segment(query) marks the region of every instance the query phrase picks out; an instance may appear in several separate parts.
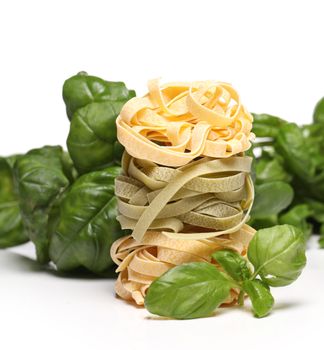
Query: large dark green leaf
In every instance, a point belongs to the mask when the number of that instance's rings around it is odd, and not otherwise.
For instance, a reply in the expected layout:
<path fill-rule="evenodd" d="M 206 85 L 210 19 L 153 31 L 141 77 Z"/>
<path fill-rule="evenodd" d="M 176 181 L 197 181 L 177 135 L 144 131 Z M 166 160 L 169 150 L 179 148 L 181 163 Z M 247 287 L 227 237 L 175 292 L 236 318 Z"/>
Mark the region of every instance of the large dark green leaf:
<path fill-rule="evenodd" d="M 53 205 L 60 195 L 69 186 L 69 181 L 65 173 L 63 162 L 63 152 L 61 147 L 57 146 L 46 146 L 42 148 L 31 150 L 26 154 L 18 158 L 15 164 L 15 179 L 16 185 L 19 195 L 19 199 L 23 222 L 26 233 L 36 247 L 37 260 L 41 263 L 49 262 L 48 249 L 49 242 L 47 229 L 49 213 Z"/>
<path fill-rule="evenodd" d="M 162 316 L 180 319 L 188 319 L 209 316 L 229 295 L 232 286 L 228 279 L 212 264 L 201 262 L 195 262 L 181 265 L 171 269 L 159 278 L 154 281 L 149 288 L 145 300 L 145 307 L 152 313 Z"/>
<path fill-rule="evenodd" d="M 312 225 L 307 222 L 307 218 L 308 220 L 313 214 L 313 212 L 308 204 L 299 204 L 292 207 L 286 212 L 279 217 L 279 223 L 282 224 L 287 224 L 295 226 L 301 229 L 307 239 L 311 235 Z"/>
<path fill-rule="evenodd" d="M 267 114 L 259 114 L 253 113 L 254 122 L 253 123 L 253 131 L 257 137 L 261 137 L 272 138 L 277 136 L 280 127 L 286 123 L 286 121 L 278 117 Z"/>
<path fill-rule="evenodd" d="M 107 81 L 95 76 L 91 76 L 84 72 L 80 72 L 80 73 L 66 80 L 63 86 L 63 97 L 66 107 L 67 114 L 70 120 L 71 120 L 74 113 L 79 109 L 93 102 L 119 101 L 123 104 L 130 98 L 135 96 L 135 92 L 132 90 L 128 90 L 123 82 L 115 82 Z"/>
<path fill-rule="evenodd" d="M 316 105 L 313 114 L 313 119 L 314 123 L 324 123 L 324 97 L 320 99 Z"/>
<path fill-rule="evenodd" d="M 0 157 L 0 248 L 5 248 L 21 244 L 29 240 L 25 233 L 23 228 L 18 199 L 14 186 L 12 166 L 14 164 L 16 157 L 10 157 L 6 158 Z"/>
<path fill-rule="evenodd" d="M 292 187 L 288 184 L 284 182 L 280 181 L 274 181 L 255 186 L 255 198 L 251 214 L 252 219 L 266 218 L 275 215 L 279 214 L 282 210 L 288 207 L 292 203 L 294 193 Z"/>
<path fill-rule="evenodd" d="M 75 166 L 80 174 L 104 168 L 111 165 L 115 162 L 115 156 L 119 147 L 117 141 L 115 120 L 119 113 L 121 106 L 119 102 L 103 102 L 101 103 L 92 103 L 82 108 L 77 110 L 71 122 L 67 143 L 68 149 Z"/>
<path fill-rule="evenodd" d="M 263 281 L 269 285 L 275 287 L 288 285 L 295 281 L 299 276 L 306 263 L 305 250 L 305 234 L 299 229 L 290 225 L 281 225 L 259 230 L 250 242 L 248 250 L 248 260 L 254 265 L 255 271 L 255 275 L 259 274 Z"/>
<path fill-rule="evenodd" d="M 324 200 L 324 156 L 322 151 L 324 147 L 324 136 L 314 138 L 309 132 L 309 130 L 306 132 L 295 124 L 287 124 L 280 128 L 276 142 L 276 148 L 285 160 L 285 165 L 289 171 L 293 174 L 295 179 L 294 184 L 295 187 L 301 195 L 311 196 L 320 200 Z"/>
<path fill-rule="evenodd" d="M 267 182 L 279 181 L 290 182 L 292 177 L 284 168 L 281 162 L 276 158 L 271 159 L 263 157 L 256 162 L 256 183 L 261 184 Z"/>
<path fill-rule="evenodd" d="M 58 220 L 56 215 L 54 215 L 54 222 L 51 227 L 57 227 L 51 236 L 50 253 L 51 260 L 56 264 L 58 270 L 71 270 L 80 267 L 84 267 L 93 272 L 99 273 L 105 270 L 113 264 L 109 254 L 109 250 L 112 243 L 121 236 L 121 230 L 118 222 L 116 221 L 117 209 L 116 197 L 114 195 L 114 180 L 116 176 L 120 174 L 120 167 L 111 167 L 102 170 L 86 174 L 77 179 L 75 183 L 69 188 L 61 202 L 59 208 L 54 209 L 59 211 Z"/>

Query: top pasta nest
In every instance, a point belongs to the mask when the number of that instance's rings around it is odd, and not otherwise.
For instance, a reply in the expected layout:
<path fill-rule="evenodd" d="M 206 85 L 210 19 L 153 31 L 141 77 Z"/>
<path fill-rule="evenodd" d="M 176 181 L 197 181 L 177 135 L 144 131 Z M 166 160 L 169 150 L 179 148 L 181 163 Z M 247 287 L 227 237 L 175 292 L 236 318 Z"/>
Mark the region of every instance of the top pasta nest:
<path fill-rule="evenodd" d="M 158 80 L 150 80 L 148 84 L 148 93 L 143 97 L 134 97 L 125 104 L 116 122 L 118 139 L 130 155 L 136 158 L 149 160 L 162 165 L 177 167 L 188 163 L 195 158 L 203 156 L 215 158 L 226 158 L 245 151 L 250 148 L 250 141 L 253 135 L 251 132 L 253 117 L 241 103 L 238 93 L 231 85 L 223 82 L 207 81 L 188 83 L 171 83 L 160 86 Z"/>

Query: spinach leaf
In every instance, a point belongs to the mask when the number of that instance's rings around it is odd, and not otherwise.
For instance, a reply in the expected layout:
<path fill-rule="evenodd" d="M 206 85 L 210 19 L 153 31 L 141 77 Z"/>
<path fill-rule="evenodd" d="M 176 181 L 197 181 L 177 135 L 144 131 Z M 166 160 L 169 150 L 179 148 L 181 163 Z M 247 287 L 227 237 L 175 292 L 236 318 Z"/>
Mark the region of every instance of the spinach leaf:
<path fill-rule="evenodd" d="M 253 309 L 255 316 L 260 318 L 268 315 L 272 308 L 274 304 L 274 299 L 269 289 L 266 284 L 256 278 L 255 280 L 245 280 L 243 283 L 243 290 L 247 293 L 251 300 Z"/>
<path fill-rule="evenodd" d="M 272 138 L 277 136 L 279 128 L 283 125 L 287 123 L 286 121 L 278 117 L 267 114 L 260 114 L 252 113 L 254 119 L 253 124 L 253 130 L 252 130 L 256 135 L 257 137 L 261 137 Z"/>
<path fill-rule="evenodd" d="M 37 260 L 41 263 L 45 263 L 49 261 L 48 250 L 49 240 L 47 228 L 49 213 L 53 204 L 61 194 L 69 186 L 69 181 L 64 171 L 63 160 L 63 152 L 61 147 L 57 146 L 46 146 L 42 148 L 32 150 L 21 156 L 16 160 L 14 169 L 15 181 L 19 196 L 19 203 L 25 232 L 36 247 Z"/>
<path fill-rule="evenodd" d="M 81 72 L 76 75 L 66 80 L 63 86 L 63 99 L 65 103 L 68 117 L 71 120 L 75 112 L 79 109 L 93 102 L 119 101 L 121 105 L 131 98 L 135 96 L 135 92 L 132 90 L 128 90 L 124 83 L 120 82 L 116 82 L 106 81 L 98 77 L 89 75 L 85 72 Z"/>
<path fill-rule="evenodd" d="M 287 224 L 292 225 L 297 227 L 302 231 L 304 232 L 306 239 L 310 236 L 312 228 L 312 225 L 307 222 L 307 219 L 311 217 L 313 213 L 313 212 L 309 206 L 310 205 L 304 204 L 299 204 L 292 207 L 286 212 L 279 217 L 279 223 L 282 224 Z"/>
<path fill-rule="evenodd" d="M 276 150 L 284 157 L 286 168 L 295 176 L 294 185 L 297 191 L 302 195 L 310 196 L 321 201 L 324 201 L 324 156 L 322 151 L 324 148 L 324 137 L 315 140 L 308 132 L 305 133 L 302 128 L 300 128 L 295 124 L 291 123 L 285 125 L 279 130 L 276 142 Z"/>
<path fill-rule="evenodd" d="M 115 160 L 116 153 L 120 147 L 117 142 L 116 129 L 115 121 L 120 111 L 121 106 L 120 102 L 104 102 L 102 103 L 92 103 L 82 108 L 78 109 L 73 118 L 70 125 L 70 130 L 67 141 L 67 146 L 73 162 L 79 173 L 84 173 L 104 168 L 113 164 Z"/>
<path fill-rule="evenodd" d="M 290 284 L 297 279 L 306 263 L 305 250 L 305 238 L 303 232 L 299 229 L 290 225 L 281 225 L 270 228 L 262 229 L 257 232 L 250 243 L 248 251 L 248 259 L 253 264 L 255 269 L 254 276 L 259 274 L 262 280 L 269 285 L 274 287 L 283 286 Z"/>
<path fill-rule="evenodd" d="M 313 119 L 314 123 L 324 123 L 324 97 L 320 99 L 316 105 L 313 114 Z"/>
<path fill-rule="evenodd" d="M 19 205 L 18 196 L 15 191 L 13 177 L 13 171 L 12 167 L 17 157 L 17 156 L 5 158 L 0 157 L 0 248 L 5 248 L 25 243 L 28 239 L 23 228 Z"/>
<path fill-rule="evenodd" d="M 97 77 L 88 75 L 84 71 L 66 80 L 63 87 L 63 98 L 66 105 L 67 115 L 71 121 L 70 130 L 67 142 L 68 149 L 74 164 L 80 174 L 101 169 L 114 164 L 120 164 L 121 156 L 123 152 L 123 148 L 117 139 L 115 120 L 126 101 L 135 96 L 134 90 L 128 90 L 124 83 L 107 81 Z"/>
<path fill-rule="evenodd" d="M 50 249 L 50 257 L 59 270 L 65 271 L 74 269 L 79 267 L 83 267 L 96 273 L 100 273 L 113 264 L 109 254 L 109 250 L 112 243 L 121 236 L 121 230 L 119 224 L 116 220 L 117 210 L 117 201 L 114 195 L 114 180 L 116 176 L 120 174 L 121 169 L 118 167 L 111 167 L 98 171 L 89 173 L 79 177 L 64 195 L 59 206 L 55 208 L 57 214 L 54 213 L 53 218 L 52 225 L 55 229 L 51 236 Z"/>
<path fill-rule="evenodd" d="M 256 162 L 256 183 L 261 184 L 267 182 L 280 181 L 287 182 L 291 182 L 292 177 L 284 168 L 278 157 L 270 159 L 263 157 Z"/>
<path fill-rule="evenodd" d="M 278 215 L 273 215 L 269 216 L 261 218 L 253 218 L 248 221 L 249 225 L 253 227 L 253 228 L 257 230 L 263 228 L 271 227 L 277 225 L 278 225 Z"/>
<path fill-rule="evenodd" d="M 251 272 L 247 264 L 247 260 L 237 253 L 231 250 L 219 250 L 212 254 L 213 259 L 215 259 L 228 274 L 230 276 L 237 281 L 242 281 L 251 277 Z"/>
<path fill-rule="evenodd" d="M 149 288 L 145 300 L 145 307 L 152 313 L 162 316 L 180 319 L 188 319 L 209 316 L 229 295 L 232 284 L 214 265 L 203 262 L 194 262 L 177 266 L 171 269 L 153 282 Z"/>
<path fill-rule="evenodd" d="M 254 219 L 262 218 L 266 218 L 270 216 L 279 214 L 282 210 L 288 207 L 291 203 L 294 195 L 292 187 L 288 184 L 284 182 L 280 181 L 274 181 L 255 186 L 255 197 L 253 206 L 251 212 L 251 217 Z"/>

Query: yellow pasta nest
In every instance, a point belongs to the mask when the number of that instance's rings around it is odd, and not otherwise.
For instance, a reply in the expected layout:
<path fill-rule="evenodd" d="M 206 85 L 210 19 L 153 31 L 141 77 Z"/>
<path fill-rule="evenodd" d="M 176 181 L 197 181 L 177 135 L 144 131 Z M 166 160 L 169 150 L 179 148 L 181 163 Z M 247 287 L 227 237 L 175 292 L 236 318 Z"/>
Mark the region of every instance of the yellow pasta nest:
<path fill-rule="evenodd" d="M 124 106 L 116 122 L 117 126 L 118 139 L 130 155 L 136 158 L 148 160 L 163 165 L 175 167 L 182 166 L 200 156 L 204 156 L 216 158 L 227 158 L 247 150 L 250 146 L 252 122 L 253 118 L 242 104 L 236 91 L 230 84 L 211 81 L 195 82 L 190 84 L 186 83 L 172 83 L 159 86 L 159 80 L 151 80 L 148 84 L 148 94 L 141 98 L 136 97 L 128 101 Z"/>
<path fill-rule="evenodd" d="M 158 277 L 173 267 L 184 263 L 200 261 L 211 262 L 211 254 L 218 250 L 226 248 L 237 251 L 241 255 L 245 256 L 248 245 L 253 236 L 255 231 L 248 225 L 244 225 L 241 229 L 236 232 L 211 239 L 197 240 L 175 240 L 165 236 L 158 232 L 151 231 L 146 234 L 142 242 L 138 242 L 130 236 L 122 237 L 113 244 L 111 250 L 111 255 L 114 262 L 118 265 L 118 269 L 116 270 L 119 274 L 115 287 L 117 295 L 126 300 L 134 301 L 139 305 L 143 305 L 146 292 L 150 284 Z M 237 291 L 233 288 L 230 298 L 223 304 L 228 304 L 236 302 L 238 295 Z"/>

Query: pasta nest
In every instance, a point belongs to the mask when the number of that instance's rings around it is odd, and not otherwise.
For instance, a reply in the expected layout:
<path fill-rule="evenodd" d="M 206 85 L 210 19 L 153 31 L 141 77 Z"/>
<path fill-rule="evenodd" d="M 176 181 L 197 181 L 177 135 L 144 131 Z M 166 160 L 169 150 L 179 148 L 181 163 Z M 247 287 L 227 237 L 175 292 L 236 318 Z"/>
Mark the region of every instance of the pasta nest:
<path fill-rule="evenodd" d="M 185 165 L 197 157 L 203 156 L 217 158 L 227 158 L 245 151 L 251 146 L 250 140 L 255 136 L 251 133 L 253 117 L 242 104 L 237 92 L 230 84 L 221 82 L 207 81 L 188 83 L 171 83 L 160 86 L 158 79 L 148 81 L 148 93 L 143 97 L 134 97 L 124 105 L 116 121 L 118 140 L 126 149 L 129 154 L 136 158 L 149 160 L 159 164 L 176 167 Z"/>
<path fill-rule="evenodd" d="M 164 235 L 159 232 L 149 231 L 145 236 L 142 242 L 138 242 L 131 236 L 122 237 L 112 244 L 111 251 L 112 260 L 118 265 L 117 271 L 119 275 L 115 285 L 115 290 L 118 296 L 126 300 L 132 301 L 139 305 L 143 305 L 147 289 L 154 280 L 173 267 L 184 263 L 200 261 L 214 263 L 219 267 L 211 258 L 211 254 L 218 250 L 227 248 L 234 250 L 243 256 L 246 256 L 247 247 L 256 230 L 245 224 L 241 229 L 236 232 L 211 239 L 197 240 L 175 240 Z M 239 291 L 232 289 L 230 297 L 223 304 L 231 304 L 237 301 Z"/>

